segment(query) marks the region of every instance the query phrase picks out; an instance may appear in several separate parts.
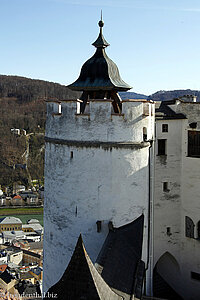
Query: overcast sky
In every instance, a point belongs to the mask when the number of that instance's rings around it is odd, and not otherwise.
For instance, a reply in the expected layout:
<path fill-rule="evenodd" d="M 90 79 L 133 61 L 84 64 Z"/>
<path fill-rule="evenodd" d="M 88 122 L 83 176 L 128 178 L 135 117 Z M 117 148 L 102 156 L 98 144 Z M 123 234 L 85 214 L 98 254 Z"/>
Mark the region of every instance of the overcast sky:
<path fill-rule="evenodd" d="M 106 50 L 108 55 L 118 66 L 122 79 L 133 87 L 133 91 L 148 95 L 159 90 L 186 89 L 200 89 L 200 0 L 194 0 L 73 0 L 0 0 L 0 9 L 1 13 L 0 22 L 1 33 L 0 62 L 0 74 L 16 75 L 56 82 L 67 85 L 73 82 L 79 75 L 82 64 L 93 55 L 95 48 L 91 45 L 97 38 L 99 31 L 98 23 L 101 9 L 103 10 L 103 19 L 105 24 L 103 30 L 104 37 L 111 44 Z"/>

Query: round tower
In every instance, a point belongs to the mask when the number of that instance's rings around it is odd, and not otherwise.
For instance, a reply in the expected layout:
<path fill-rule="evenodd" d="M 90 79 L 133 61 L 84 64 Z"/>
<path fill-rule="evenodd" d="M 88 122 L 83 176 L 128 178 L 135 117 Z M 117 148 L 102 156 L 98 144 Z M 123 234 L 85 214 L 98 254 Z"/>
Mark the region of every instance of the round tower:
<path fill-rule="evenodd" d="M 96 48 L 95 54 L 83 65 L 79 78 L 68 87 L 73 90 L 82 91 L 81 97 L 75 101 L 69 99 L 65 100 L 51 99 L 47 100 L 47 106 L 45 166 L 44 241 L 44 291 L 60 279 L 71 257 L 78 238 L 81 232 L 88 254 L 94 263 L 109 231 L 129 223 L 144 215 L 143 251 L 142 256 L 143 260 L 148 264 L 149 226 L 150 189 L 150 150 L 154 127 L 154 112 L 153 103 L 145 100 L 121 100 L 118 91 L 128 91 L 131 87 L 121 79 L 117 66 L 106 54 L 105 49 L 109 45 L 102 34 L 103 20 L 99 22 L 100 32 L 98 38 L 93 44 Z"/>

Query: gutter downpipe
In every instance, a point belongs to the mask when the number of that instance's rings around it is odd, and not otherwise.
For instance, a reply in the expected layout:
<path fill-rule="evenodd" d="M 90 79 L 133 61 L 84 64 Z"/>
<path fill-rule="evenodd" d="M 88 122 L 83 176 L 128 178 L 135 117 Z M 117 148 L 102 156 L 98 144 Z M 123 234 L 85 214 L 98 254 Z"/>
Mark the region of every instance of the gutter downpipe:
<path fill-rule="evenodd" d="M 153 140 L 149 140 L 150 145 L 149 148 L 149 156 L 148 160 L 149 170 L 149 177 L 148 192 L 149 196 L 148 207 L 148 234 L 147 255 L 147 261 L 145 271 L 145 282 L 146 280 L 145 289 L 145 294 L 148 296 L 153 296 L 153 205 L 154 185 L 154 176 L 153 178 L 154 170 L 154 166 L 153 162 L 154 158 L 154 140 L 152 139 Z"/>

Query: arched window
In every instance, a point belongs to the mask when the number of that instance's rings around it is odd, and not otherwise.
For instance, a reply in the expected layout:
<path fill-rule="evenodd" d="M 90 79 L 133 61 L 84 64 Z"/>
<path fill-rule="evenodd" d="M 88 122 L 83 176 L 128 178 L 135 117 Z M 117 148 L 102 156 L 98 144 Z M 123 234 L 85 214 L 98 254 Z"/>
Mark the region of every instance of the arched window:
<path fill-rule="evenodd" d="M 186 216 L 185 219 L 185 233 L 186 237 L 194 238 L 194 225 L 195 227 L 194 223 L 190 217 Z"/>
<path fill-rule="evenodd" d="M 197 226 L 197 238 L 200 239 L 200 221 L 198 221 Z"/>

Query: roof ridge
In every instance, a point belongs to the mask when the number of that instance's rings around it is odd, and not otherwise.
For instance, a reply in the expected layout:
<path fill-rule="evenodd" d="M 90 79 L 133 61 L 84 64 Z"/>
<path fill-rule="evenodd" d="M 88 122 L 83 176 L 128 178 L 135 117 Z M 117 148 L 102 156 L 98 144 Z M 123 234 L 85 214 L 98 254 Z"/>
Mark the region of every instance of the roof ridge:
<path fill-rule="evenodd" d="M 47 294 L 55 293 L 57 294 L 57 299 L 60 300 L 70 299 L 77 300 L 81 297 L 86 297 L 83 299 L 103 300 L 107 299 L 114 300 L 122 300 L 123 298 L 119 296 L 114 292 L 111 289 L 105 282 L 94 266 L 89 256 L 86 251 L 82 238 L 81 234 L 80 234 L 72 256 L 70 261 L 63 275 L 59 281 L 49 289 L 45 298 L 45 299 L 49 299 Z"/>
<path fill-rule="evenodd" d="M 113 292 L 111 288 L 108 285 L 103 279 L 93 264 L 88 254 L 82 241 L 82 245 L 87 262 L 92 276 L 96 287 L 99 295 L 100 299 L 120 299 L 118 300 L 123 299 L 122 297 Z M 104 293 L 105 291 L 106 295 L 107 298 L 104 297 Z M 105 288 L 102 288 L 103 284 Z"/>

